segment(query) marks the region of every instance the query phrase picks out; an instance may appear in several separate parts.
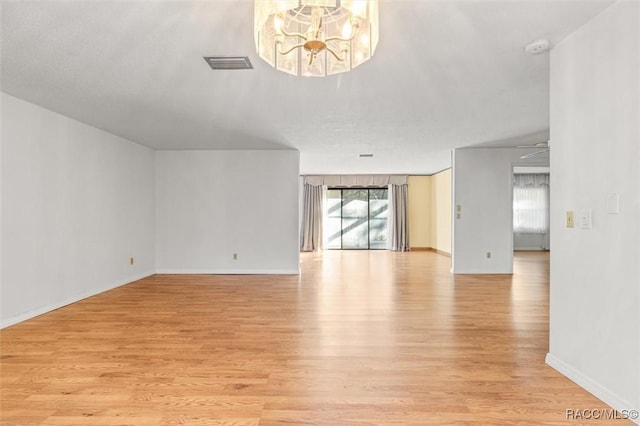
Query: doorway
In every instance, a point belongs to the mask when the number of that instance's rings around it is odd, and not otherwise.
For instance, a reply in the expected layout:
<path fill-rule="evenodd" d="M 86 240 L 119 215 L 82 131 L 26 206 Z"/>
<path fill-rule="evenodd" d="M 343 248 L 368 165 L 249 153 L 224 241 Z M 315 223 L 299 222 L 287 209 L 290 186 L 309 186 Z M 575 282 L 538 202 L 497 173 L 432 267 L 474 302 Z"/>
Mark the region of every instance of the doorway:
<path fill-rule="evenodd" d="M 549 200 L 550 192 L 549 167 L 515 167 L 513 178 L 513 247 L 515 251 L 540 251 L 549 250 L 550 243 L 549 226 Z"/>

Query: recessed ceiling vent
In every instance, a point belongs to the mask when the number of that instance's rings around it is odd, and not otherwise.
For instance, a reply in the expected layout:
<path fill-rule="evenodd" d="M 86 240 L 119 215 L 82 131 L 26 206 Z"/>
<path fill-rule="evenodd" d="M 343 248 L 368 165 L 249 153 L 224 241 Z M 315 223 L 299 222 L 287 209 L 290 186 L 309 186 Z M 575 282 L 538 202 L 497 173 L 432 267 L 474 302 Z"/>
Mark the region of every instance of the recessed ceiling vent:
<path fill-rule="evenodd" d="M 250 69 L 254 69 L 248 57 L 203 57 L 213 70 L 233 70 Z"/>
<path fill-rule="evenodd" d="M 359 157 L 362 158 L 370 158 L 374 157 L 374 154 L 359 154 Z"/>

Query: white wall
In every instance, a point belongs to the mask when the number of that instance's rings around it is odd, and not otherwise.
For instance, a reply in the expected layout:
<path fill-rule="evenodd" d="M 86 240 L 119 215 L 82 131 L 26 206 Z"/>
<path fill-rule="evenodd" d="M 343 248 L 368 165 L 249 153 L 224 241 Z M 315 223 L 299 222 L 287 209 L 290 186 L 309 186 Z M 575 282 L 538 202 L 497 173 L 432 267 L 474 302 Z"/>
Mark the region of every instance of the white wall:
<path fill-rule="evenodd" d="M 544 165 L 544 160 L 531 160 L 523 161 L 519 158 L 528 151 L 520 149 L 508 149 L 486 148 L 484 149 L 455 149 L 453 157 L 453 210 L 452 272 L 457 273 L 512 273 L 513 245 L 512 203 L 513 167 L 517 165 Z M 459 220 L 455 211 L 458 204 L 461 208 Z M 491 252 L 491 257 L 487 259 L 487 252 Z"/>
<path fill-rule="evenodd" d="M 543 234 L 531 233 L 514 233 L 513 236 L 514 240 L 514 244 L 513 246 L 514 250 L 538 251 L 549 250 L 549 238 L 550 238 L 548 233 Z"/>
<path fill-rule="evenodd" d="M 2 215 L 3 210 L 2 206 L 2 202 L 3 196 L 2 197 L 3 178 L 2 165 L 3 137 L 3 123 L 4 119 L 3 108 L 3 97 L 4 93 L 0 92 L 0 329 L 5 325 L 2 306 L 2 295 L 3 291 L 2 270 L 3 272 L 2 263 L 3 256 L 2 248 L 4 244 L 3 242 Z M 1 5 L 0 7 L 0 14 L 1 12 Z"/>
<path fill-rule="evenodd" d="M 275 151 L 156 151 L 157 243 L 156 254 L 158 273 L 299 273 L 299 155 L 298 151 L 282 150 Z M 238 260 L 233 260 L 233 253 L 238 253 Z"/>
<path fill-rule="evenodd" d="M 617 2 L 553 49 L 551 56 L 551 237 L 550 346 L 547 362 L 616 409 L 640 409 L 640 175 L 639 171 L 640 157 L 640 2 Z M 565 211 L 577 211 L 592 209 L 593 229 L 568 228 L 564 226 Z M 608 214 L 606 199 L 610 194 L 619 194 L 619 214 Z"/>
<path fill-rule="evenodd" d="M 1 318 L 3 327 L 153 273 L 155 268 L 154 259 L 155 204 L 154 197 L 154 155 L 152 150 L 45 109 L 2 93 L 2 261 Z M 134 265 L 130 265 L 129 258 L 134 257 Z"/>

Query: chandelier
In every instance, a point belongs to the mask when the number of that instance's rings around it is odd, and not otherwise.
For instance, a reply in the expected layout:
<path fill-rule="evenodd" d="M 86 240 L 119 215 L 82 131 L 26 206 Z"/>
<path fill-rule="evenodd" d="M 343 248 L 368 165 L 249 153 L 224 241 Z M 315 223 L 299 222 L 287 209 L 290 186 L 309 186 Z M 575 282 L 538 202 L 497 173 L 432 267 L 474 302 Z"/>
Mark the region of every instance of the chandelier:
<path fill-rule="evenodd" d="M 372 57 L 378 42 L 378 0 L 255 0 L 255 21 L 254 36 L 258 55 L 276 69 L 293 75 L 314 76 L 325 76 L 349 71 Z"/>

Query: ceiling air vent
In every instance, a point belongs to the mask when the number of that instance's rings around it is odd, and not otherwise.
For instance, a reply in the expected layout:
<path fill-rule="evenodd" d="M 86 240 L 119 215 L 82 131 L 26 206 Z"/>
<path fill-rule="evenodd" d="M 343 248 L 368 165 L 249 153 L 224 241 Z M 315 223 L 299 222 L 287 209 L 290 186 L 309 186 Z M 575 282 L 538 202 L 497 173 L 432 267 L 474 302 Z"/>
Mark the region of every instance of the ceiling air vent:
<path fill-rule="evenodd" d="M 231 70 L 250 69 L 254 69 L 248 57 L 203 57 L 206 61 L 213 70 Z"/>
<path fill-rule="evenodd" d="M 374 154 L 359 154 L 359 157 L 362 158 L 370 158 L 374 157 Z"/>

